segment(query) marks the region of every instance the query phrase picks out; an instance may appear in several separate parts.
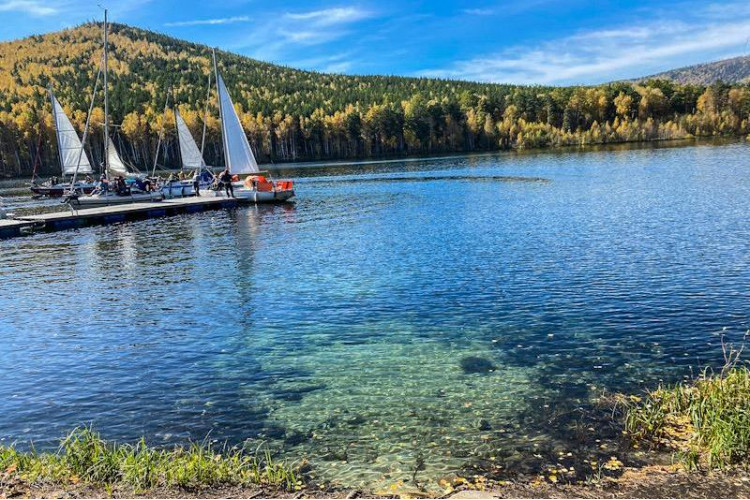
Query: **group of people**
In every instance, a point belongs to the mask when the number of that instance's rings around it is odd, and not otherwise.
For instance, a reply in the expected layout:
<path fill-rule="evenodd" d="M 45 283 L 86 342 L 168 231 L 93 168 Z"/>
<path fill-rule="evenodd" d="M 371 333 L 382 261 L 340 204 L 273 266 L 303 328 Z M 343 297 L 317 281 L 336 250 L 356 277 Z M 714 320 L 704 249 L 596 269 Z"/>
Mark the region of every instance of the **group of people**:
<path fill-rule="evenodd" d="M 178 181 L 184 181 L 189 178 L 182 170 L 177 175 L 172 172 L 164 182 L 161 178 L 139 177 L 134 179 L 132 185 L 127 183 L 123 176 L 118 176 L 110 181 L 104 173 L 96 182 L 90 174 L 85 177 L 84 183 L 90 185 L 97 184 L 93 193 L 106 193 L 112 190 L 118 195 L 125 196 L 130 195 L 132 186 L 143 192 L 151 192 L 159 189 L 162 183 L 167 184 Z M 213 178 L 211 189 L 225 192 L 228 197 L 234 198 L 233 181 L 237 180 L 228 167 L 218 174 L 211 174 Z M 211 180 L 203 176 L 205 171 L 198 170 L 192 177 L 192 184 L 195 197 L 200 195 L 201 179 Z M 57 177 L 50 178 L 50 183 L 54 185 L 60 181 Z"/>

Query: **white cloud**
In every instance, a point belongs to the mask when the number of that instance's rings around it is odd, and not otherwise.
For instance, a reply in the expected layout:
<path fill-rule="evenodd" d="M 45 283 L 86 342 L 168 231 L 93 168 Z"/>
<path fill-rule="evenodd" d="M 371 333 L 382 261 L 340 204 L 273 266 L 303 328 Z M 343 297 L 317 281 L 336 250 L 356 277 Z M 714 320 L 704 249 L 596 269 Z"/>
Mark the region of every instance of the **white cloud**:
<path fill-rule="evenodd" d="M 290 57 L 298 57 L 300 48 L 310 48 L 341 39 L 352 33 L 352 25 L 360 21 L 375 17 L 374 12 L 350 6 L 319 10 L 292 12 L 287 12 L 274 16 L 273 20 L 265 23 L 259 22 L 252 35 L 234 44 L 233 48 L 244 51 L 248 50 L 252 57 L 269 61 L 288 61 Z M 343 71 L 344 63 L 338 62 L 336 66 L 329 66 L 338 71 Z M 314 66 L 318 70 L 323 70 L 320 66 Z"/>
<path fill-rule="evenodd" d="M 296 68 L 309 69 L 326 73 L 344 73 L 350 70 L 353 66 L 353 61 L 350 60 L 352 56 L 352 52 L 336 53 L 331 55 L 327 54 L 323 56 L 291 61 L 289 65 Z"/>
<path fill-rule="evenodd" d="M 56 8 L 37 0 L 8 0 L 0 2 L 0 12 L 8 12 L 12 11 L 17 12 L 22 12 L 33 15 L 40 16 L 46 16 L 54 14 L 58 12 Z"/>
<path fill-rule="evenodd" d="M 165 23 L 164 25 L 170 27 L 198 26 L 201 25 L 222 25 L 246 22 L 251 20 L 249 16 L 234 16 L 234 17 L 210 19 L 206 19 L 183 21 Z"/>
<path fill-rule="evenodd" d="M 744 8 L 733 9 L 708 5 L 689 21 L 657 20 L 634 26 L 623 26 L 577 33 L 530 47 L 519 45 L 488 55 L 457 62 L 448 67 L 422 71 L 419 75 L 496 82 L 531 83 L 548 84 L 597 83 L 623 78 L 633 78 L 683 65 L 682 61 L 701 62 L 734 52 L 741 53 L 750 33 L 750 12 Z"/>
<path fill-rule="evenodd" d="M 468 15 L 481 16 L 487 16 L 492 15 L 496 12 L 494 10 L 490 9 L 472 8 L 474 9 L 466 9 L 462 10 L 463 13 Z"/>
<path fill-rule="evenodd" d="M 320 10 L 296 13 L 286 13 L 285 17 L 290 20 L 310 22 L 319 27 L 330 26 L 340 24 L 346 24 L 355 22 L 370 17 L 372 13 L 355 7 L 340 7 Z"/>

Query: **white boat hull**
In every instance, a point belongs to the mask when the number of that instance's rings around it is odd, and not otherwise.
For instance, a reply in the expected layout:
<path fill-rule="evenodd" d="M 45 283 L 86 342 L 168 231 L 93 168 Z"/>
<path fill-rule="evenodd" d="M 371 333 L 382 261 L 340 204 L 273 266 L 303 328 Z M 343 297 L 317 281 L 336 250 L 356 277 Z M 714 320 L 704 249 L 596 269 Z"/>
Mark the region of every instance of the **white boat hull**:
<path fill-rule="evenodd" d="M 82 208 L 108 206 L 147 202 L 158 202 L 164 199 L 163 193 L 159 192 L 151 192 L 149 193 L 134 193 L 122 196 L 110 193 L 105 195 L 101 194 L 96 194 L 88 196 L 82 196 L 71 198 L 68 202 L 73 208 Z"/>
<path fill-rule="evenodd" d="M 192 180 L 185 180 L 183 181 L 174 181 L 162 186 L 161 191 L 166 199 L 179 198 L 195 196 L 195 193 Z M 200 182 L 200 190 L 201 194 L 210 190 L 212 184 L 205 182 Z"/>
<path fill-rule="evenodd" d="M 245 187 L 243 183 L 233 183 L 233 189 L 235 198 L 243 200 L 251 201 L 255 203 L 275 203 L 284 202 L 294 197 L 295 193 L 293 189 L 270 191 L 259 191 Z"/>

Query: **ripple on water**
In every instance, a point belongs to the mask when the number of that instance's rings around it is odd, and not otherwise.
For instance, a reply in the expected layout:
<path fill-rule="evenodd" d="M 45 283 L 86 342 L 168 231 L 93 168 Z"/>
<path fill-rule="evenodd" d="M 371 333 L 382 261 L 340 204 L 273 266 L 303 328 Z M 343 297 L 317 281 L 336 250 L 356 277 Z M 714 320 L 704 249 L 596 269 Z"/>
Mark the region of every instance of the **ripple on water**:
<path fill-rule="evenodd" d="M 603 391 L 632 391 L 664 381 L 674 382 L 704 366 L 721 362 L 721 340 L 742 341 L 750 326 L 750 256 L 746 200 L 750 198 L 750 173 L 741 159 L 749 154 L 747 144 L 725 146 L 459 157 L 352 167 L 300 168 L 297 204 L 200 213 L 0 241 L 0 377 L 0 438 L 50 448 L 62 434 L 83 423 L 92 423 L 108 438 L 133 441 L 142 435 L 153 442 L 169 444 L 210 437 L 255 447 L 263 441 L 282 457 L 309 460 L 318 479 L 345 486 L 377 489 L 417 477 L 434 488 L 440 476 L 494 463 L 518 464 L 541 448 L 569 449 L 576 439 L 566 421 Z M 4 200 L 29 211 L 37 205 L 16 193 Z M 520 178 L 550 180 L 529 182 L 501 181 Z"/>

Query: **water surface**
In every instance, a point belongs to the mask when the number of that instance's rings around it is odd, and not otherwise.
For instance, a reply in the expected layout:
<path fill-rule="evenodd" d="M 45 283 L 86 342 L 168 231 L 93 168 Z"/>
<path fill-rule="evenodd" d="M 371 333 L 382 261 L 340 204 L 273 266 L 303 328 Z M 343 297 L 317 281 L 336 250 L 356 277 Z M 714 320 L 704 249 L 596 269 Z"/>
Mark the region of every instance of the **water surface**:
<path fill-rule="evenodd" d="M 90 422 L 108 438 L 131 441 L 142 435 L 155 444 L 210 438 L 255 447 L 262 443 L 289 460 L 308 459 L 318 479 L 346 486 L 380 487 L 412 479 L 415 470 L 427 483 L 470 466 L 503 462 L 541 447 L 571 447 L 571 432 L 555 423 L 558 416 L 584 406 L 603 391 L 636 391 L 662 381 L 673 382 L 721 359 L 721 337 L 740 343 L 750 327 L 750 233 L 747 208 L 750 197 L 750 146 L 739 143 L 730 145 L 486 155 L 376 164 L 299 167 L 283 172 L 297 180 L 298 199 L 295 205 L 241 208 L 0 241 L 0 439 L 49 447 L 74 426 Z M 20 191 L 5 191 L 5 203 L 21 209 L 37 206 Z"/>

